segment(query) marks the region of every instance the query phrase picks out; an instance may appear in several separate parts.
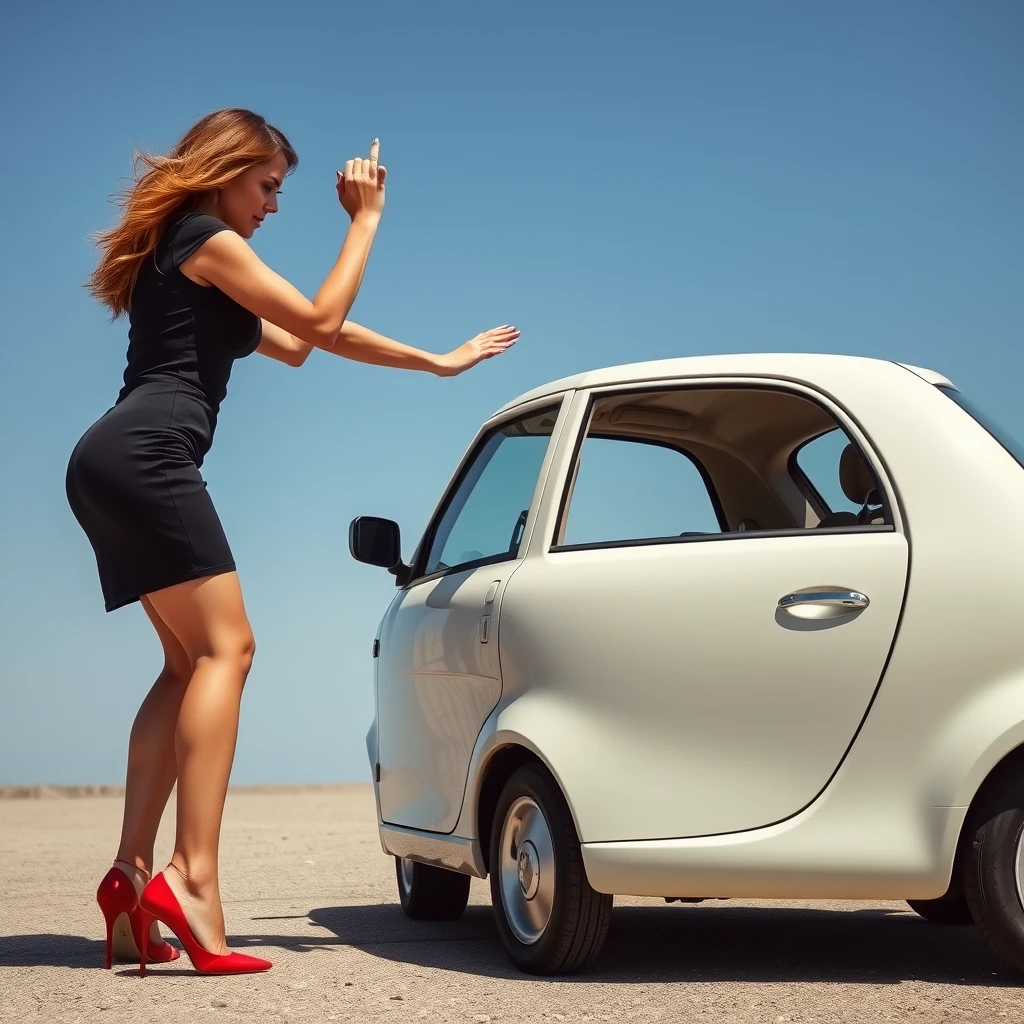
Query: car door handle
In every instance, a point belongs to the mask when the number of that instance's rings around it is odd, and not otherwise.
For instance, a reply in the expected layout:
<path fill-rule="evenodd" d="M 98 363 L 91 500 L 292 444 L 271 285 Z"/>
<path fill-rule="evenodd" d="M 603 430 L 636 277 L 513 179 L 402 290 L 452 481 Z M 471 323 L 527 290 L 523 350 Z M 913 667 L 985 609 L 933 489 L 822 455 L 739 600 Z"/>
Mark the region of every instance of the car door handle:
<path fill-rule="evenodd" d="M 823 589 L 801 591 L 787 594 L 778 601 L 778 609 L 799 618 L 830 618 L 867 608 L 870 603 L 869 598 L 860 592 L 849 590 L 828 590 Z"/>

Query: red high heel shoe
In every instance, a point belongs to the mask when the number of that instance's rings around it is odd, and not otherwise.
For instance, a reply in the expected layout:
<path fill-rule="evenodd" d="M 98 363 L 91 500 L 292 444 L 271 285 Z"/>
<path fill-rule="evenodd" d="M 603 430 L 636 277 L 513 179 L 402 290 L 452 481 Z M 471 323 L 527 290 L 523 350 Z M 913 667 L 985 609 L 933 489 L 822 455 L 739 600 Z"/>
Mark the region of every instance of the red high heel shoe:
<path fill-rule="evenodd" d="M 161 873 L 154 876 L 146 886 L 139 900 L 140 917 L 145 925 L 142 936 L 140 967 L 140 975 L 144 977 L 145 971 L 149 925 L 154 918 L 166 925 L 176 936 L 184 947 L 195 969 L 201 974 L 241 974 L 261 972 L 269 969 L 272 965 L 271 961 L 236 952 L 220 955 L 211 953 L 199 945 L 192 933 L 177 899 Z"/>
<path fill-rule="evenodd" d="M 97 890 L 96 898 L 106 923 L 105 968 L 110 970 L 113 960 L 130 963 L 141 962 L 139 935 L 148 934 L 148 925 L 144 926 L 139 916 L 138 895 L 131 879 L 126 872 L 115 865 L 107 873 L 101 881 Z M 149 959 L 153 962 L 165 963 L 178 959 L 180 952 L 168 942 L 149 945 Z"/>

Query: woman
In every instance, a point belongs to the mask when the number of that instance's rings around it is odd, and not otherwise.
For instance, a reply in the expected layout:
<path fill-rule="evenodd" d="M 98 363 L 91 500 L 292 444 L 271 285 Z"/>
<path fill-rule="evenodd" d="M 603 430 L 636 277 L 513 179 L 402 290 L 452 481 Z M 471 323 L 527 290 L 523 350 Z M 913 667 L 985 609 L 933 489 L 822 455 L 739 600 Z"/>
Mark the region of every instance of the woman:
<path fill-rule="evenodd" d="M 197 970 L 206 973 L 244 973 L 268 969 L 270 961 L 228 951 L 218 883 L 218 842 L 225 796 L 234 753 L 241 693 L 255 650 L 232 555 L 199 469 L 210 447 L 233 361 L 255 352 L 297 367 L 316 349 L 379 365 L 455 375 L 513 345 L 519 333 L 509 326 L 491 330 L 440 357 L 406 346 L 345 320 L 358 291 L 384 205 L 386 168 L 378 165 L 379 141 L 373 140 L 368 159 L 348 160 L 336 183 L 340 203 L 351 219 L 339 256 L 312 302 L 261 262 L 246 243 L 268 215 L 277 212 L 279 187 L 298 159 L 283 134 L 250 110 L 217 110 L 194 125 L 166 158 L 143 158 L 144 172 L 124 196 L 121 223 L 99 236 L 102 256 L 87 286 L 114 314 L 130 316 L 128 363 L 118 401 L 86 432 L 71 455 L 66 480 L 70 506 L 94 548 L 107 611 L 139 600 L 163 644 L 165 665 L 137 714 L 130 737 L 122 835 L 116 859 L 96 893 L 107 924 L 106 965 L 118 959 L 165 962 L 177 958 L 178 950 L 162 940 L 156 922 L 161 920 L 179 937 Z M 173 857 L 164 871 L 151 878 L 157 824 L 177 781 L 177 822 Z"/>

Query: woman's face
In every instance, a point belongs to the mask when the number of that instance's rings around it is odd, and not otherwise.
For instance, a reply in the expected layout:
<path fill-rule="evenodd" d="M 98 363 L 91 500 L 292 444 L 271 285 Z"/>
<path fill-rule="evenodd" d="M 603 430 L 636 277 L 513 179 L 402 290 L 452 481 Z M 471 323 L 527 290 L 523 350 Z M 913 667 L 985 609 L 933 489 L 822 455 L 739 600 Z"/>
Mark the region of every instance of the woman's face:
<path fill-rule="evenodd" d="M 278 212 L 277 195 L 288 169 L 287 160 L 283 154 L 279 153 L 268 161 L 250 168 L 224 188 L 220 189 L 215 208 L 211 211 L 244 238 L 251 238 L 266 215 Z"/>

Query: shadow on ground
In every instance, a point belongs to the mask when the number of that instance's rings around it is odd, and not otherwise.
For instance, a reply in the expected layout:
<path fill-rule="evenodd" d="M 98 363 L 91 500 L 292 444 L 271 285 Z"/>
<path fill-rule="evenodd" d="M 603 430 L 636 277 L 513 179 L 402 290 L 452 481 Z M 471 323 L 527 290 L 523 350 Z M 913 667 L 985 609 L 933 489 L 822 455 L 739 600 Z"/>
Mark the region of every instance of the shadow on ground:
<path fill-rule="evenodd" d="M 623 907 L 615 909 L 607 942 L 599 960 L 585 973 L 555 980 L 613 984 L 698 981 L 705 982 L 828 982 L 890 984 L 913 980 L 947 984 L 1019 987 L 1024 981 L 993 954 L 975 928 L 931 925 L 910 912 L 885 909 L 845 910 L 708 906 Z M 418 922 L 407 919 L 396 904 L 317 908 L 309 912 L 308 921 L 322 933 L 308 936 L 267 934 L 229 937 L 232 947 L 244 950 L 281 948 L 297 952 L 351 945 L 385 961 L 497 978 L 526 979 L 507 961 L 488 906 L 472 906 L 458 922 Z M 0 937 L 0 966 L 97 967 L 102 964 L 103 942 L 84 938 L 50 934 Z M 155 967 L 151 975 L 188 973 L 187 959 L 174 968 Z M 258 916 L 251 919 L 255 925 L 302 918 Z M 115 970 L 134 972 L 124 964 Z"/>
<path fill-rule="evenodd" d="M 663 907 L 622 907 L 614 909 L 609 935 L 601 956 L 578 980 L 617 984 L 683 981 L 725 982 L 816 981 L 891 984 L 913 979 L 939 983 L 1018 986 L 1024 982 L 991 951 L 976 928 L 932 925 L 912 913 L 885 909 L 846 911 L 806 909 L 667 905 Z M 326 908 L 310 911 L 309 920 L 333 932 L 339 941 L 386 960 L 493 977 L 523 978 L 505 956 L 488 906 L 472 906 L 458 923 L 426 923 L 407 920 L 397 906 L 379 905 Z"/>

